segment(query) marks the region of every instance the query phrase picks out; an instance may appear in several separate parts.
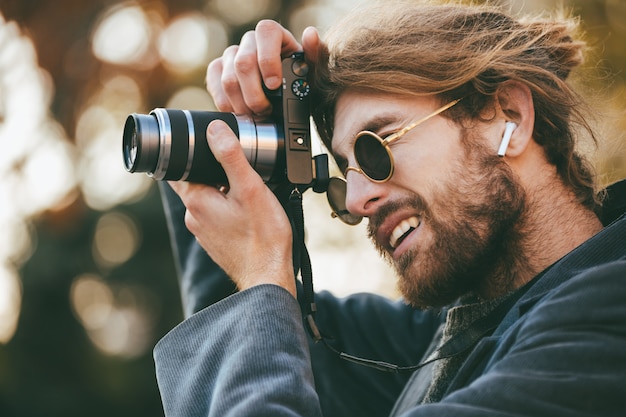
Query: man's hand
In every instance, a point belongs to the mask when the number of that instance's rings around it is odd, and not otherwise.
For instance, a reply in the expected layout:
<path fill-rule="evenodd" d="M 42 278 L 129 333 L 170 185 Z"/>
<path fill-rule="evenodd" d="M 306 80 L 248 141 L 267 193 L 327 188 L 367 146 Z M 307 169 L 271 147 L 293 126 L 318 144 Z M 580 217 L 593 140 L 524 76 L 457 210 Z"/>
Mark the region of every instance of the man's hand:
<path fill-rule="evenodd" d="M 200 244 L 220 267 L 231 277 L 241 291 L 257 285 L 270 283 L 281 286 L 296 296 L 295 280 L 293 274 L 291 226 L 285 213 L 276 197 L 250 165 L 245 156 L 238 140 L 232 131 L 224 122 L 217 120 L 211 123 L 207 130 L 207 139 L 212 152 L 225 171 L 230 185 L 221 189 L 204 185 L 185 182 L 171 182 L 170 184 L 180 197 L 186 207 L 185 224 Z"/>
<path fill-rule="evenodd" d="M 207 138 L 210 149 L 225 171 L 228 179 L 228 186 L 221 189 L 204 185 L 175 181 L 171 185 L 181 198 L 187 209 L 185 220 L 186 226 L 216 263 L 231 277 L 240 290 L 267 283 L 279 285 L 296 295 L 292 255 L 292 233 L 289 221 L 277 198 L 249 164 L 236 137 L 226 124 L 220 121 L 213 121 L 207 128 Z M 219 111 L 261 116 L 271 114 L 270 103 L 263 92 L 262 82 L 270 89 L 276 89 L 282 85 L 282 58 L 302 50 L 309 65 L 315 65 L 322 44 L 315 28 L 308 28 L 303 32 L 302 46 L 290 32 L 275 21 L 263 20 L 257 24 L 256 28 L 243 36 L 240 44 L 227 48 L 221 57 L 214 60 L 208 66 L 206 80 L 207 88 Z"/>
<path fill-rule="evenodd" d="M 321 44 L 317 29 L 309 27 L 303 33 L 301 46 L 292 34 L 275 21 L 264 20 L 258 23 L 254 31 L 247 32 L 242 38 L 240 44 L 231 46 L 226 49 L 221 57 L 216 59 L 209 64 L 206 77 L 207 88 L 218 110 L 240 114 L 267 116 L 271 113 L 270 104 L 266 97 L 262 87 L 263 82 L 268 89 L 275 89 L 281 87 L 282 77 L 281 59 L 296 52 L 304 51 L 307 62 L 311 65 L 315 65 Z"/>

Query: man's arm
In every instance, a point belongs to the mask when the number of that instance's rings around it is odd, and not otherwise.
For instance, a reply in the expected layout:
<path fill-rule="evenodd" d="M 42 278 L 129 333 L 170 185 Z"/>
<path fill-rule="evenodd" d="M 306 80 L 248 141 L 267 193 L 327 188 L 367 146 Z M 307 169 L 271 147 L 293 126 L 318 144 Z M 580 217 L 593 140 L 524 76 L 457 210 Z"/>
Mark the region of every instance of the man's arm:
<path fill-rule="evenodd" d="M 236 294 L 217 303 L 183 322 L 158 343 L 154 352 L 158 382 L 166 417 L 214 416 L 218 417 L 273 416 L 321 416 L 318 398 L 315 391 L 306 338 L 301 322 L 299 306 L 291 294 L 276 285 L 261 285 Z"/>
<path fill-rule="evenodd" d="M 236 291 L 235 285 L 219 266 L 210 258 L 206 252 L 197 242 L 195 238 L 187 229 L 184 224 L 185 208 L 180 199 L 166 182 L 158 182 L 163 202 L 177 272 L 183 307 L 185 317 L 189 317 L 193 314 L 214 303 L 232 294 Z"/>

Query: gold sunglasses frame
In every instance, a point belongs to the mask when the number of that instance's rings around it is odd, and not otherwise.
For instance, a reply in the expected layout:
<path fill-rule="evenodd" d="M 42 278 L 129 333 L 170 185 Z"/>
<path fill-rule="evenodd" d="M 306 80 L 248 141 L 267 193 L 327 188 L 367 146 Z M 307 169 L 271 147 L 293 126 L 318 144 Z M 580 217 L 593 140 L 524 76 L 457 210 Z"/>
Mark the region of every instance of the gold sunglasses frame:
<path fill-rule="evenodd" d="M 395 166 L 393 155 L 389 146 L 392 143 L 398 140 L 407 133 L 416 127 L 457 104 L 463 98 L 459 98 L 448 103 L 420 119 L 411 123 L 398 131 L 382 139 L 378 134 L 367 130 L 359 132 L 356 136 L 353 146 L 353 151 L 358 167 L 348 166 L 344 171 L 343 176 L 347 178 L 347 172 L 352 171 L 362 174 L 371 181 L 377 183 L 383 183 L 389 181 L 393 174 Z M 366 135 L 371 136 L 378 140 L 386 152 L 390 162 L 390 167 L 388 175 L 383 179 L 378 180 L 373 178 L 364 171 L 363 171 L 356 155 L 356 146 L 358 139 Z"/>
<path fill-rule="evenodd" d="M 330 179 L 329 186 L 327 193 L 327 199 L 332 210 L 331 217 L 338 218 L 343 222 L 349 225 L 357 225 L 362 219 L 362 217 L 349 213 L 345 207 L 345 199 L 347 183 L 346 179 L 348 171 L 354 171 L 363 175 L 371 181 L 377 183 L 383 183 L 389 181 L 393 174 L 395 165 L 393 155 L 389 146 L 393 142 L 400 139 L 401 137 L 414 128 L 455 105 L 464 98 L 460 98 L 448 103 L 422 118 L 413 122 L 396 132 L 383 139 L 377 134 L 370 131 L 362 131 L 357 134 L 354 143 L 353 150 L 360 136 L 367 134 L 375 137 L 381 144 L 387 153 L 390 161 L 390 172 L 383 180 L 377 180 L 371 177 L 360 168 L 348 166 L 345 170 L 342 177 L 334 177 Z M 338 194 L 343 194 L 343 205 L 340 206 L 336 204 L 336 199 L 330 197 Z"/>

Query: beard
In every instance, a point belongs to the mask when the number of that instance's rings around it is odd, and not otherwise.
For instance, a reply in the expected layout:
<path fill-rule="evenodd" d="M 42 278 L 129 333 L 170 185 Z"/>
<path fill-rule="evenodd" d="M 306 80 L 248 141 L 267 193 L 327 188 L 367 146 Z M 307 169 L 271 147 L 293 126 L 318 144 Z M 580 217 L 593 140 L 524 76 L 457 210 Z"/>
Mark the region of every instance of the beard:
<path fill-rule="evenodd" d="M 464 295 L 474 294 L 487 299 L 498 297 L 516 288 L 516 272 L 529 267 L 523 245 L 523 226 L 527 201 L 526 193 L 506 163 L 496 156 L 490 155 L 484 150 L 466 148 L 466 157 L 463 166 L 458 166 L 450 180 L 439 188 L 430 205 L 416 192 L 401 201 L 391 202 L 381 207 L 369 222 L 369 234 L 377 248 L 394 268 L 399 276 L 399 289 L 407 302 L 416 307 L 439 307 L 447 305 Z M 409 207 L 421 214 L 421 227 L 430 232 L 431 239 L 421 239 L 419 243 L 394 260 L 379 242 L 375 241 L 375 232 L 386 216 L 399 208 Z"/>

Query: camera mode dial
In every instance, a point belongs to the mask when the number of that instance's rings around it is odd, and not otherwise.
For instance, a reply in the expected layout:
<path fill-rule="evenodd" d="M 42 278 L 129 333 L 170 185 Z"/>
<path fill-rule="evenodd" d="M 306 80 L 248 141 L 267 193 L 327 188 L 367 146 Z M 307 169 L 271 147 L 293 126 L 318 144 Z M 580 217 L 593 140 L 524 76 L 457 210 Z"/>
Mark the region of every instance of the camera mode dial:
<path fill-rule="evenodd" d="M 309 95 L 310 91 L 310 86 L 308 82 L 304 79 L 298 79 L 294 80 L 291 86 L 292 91 L 295 96 L 301 99 L 306 97 Z"/>

